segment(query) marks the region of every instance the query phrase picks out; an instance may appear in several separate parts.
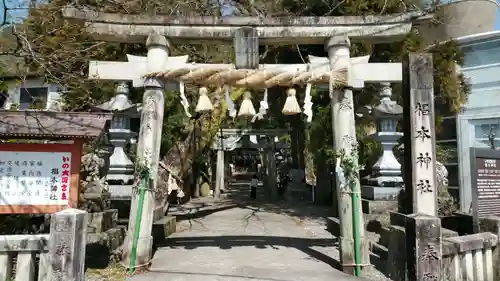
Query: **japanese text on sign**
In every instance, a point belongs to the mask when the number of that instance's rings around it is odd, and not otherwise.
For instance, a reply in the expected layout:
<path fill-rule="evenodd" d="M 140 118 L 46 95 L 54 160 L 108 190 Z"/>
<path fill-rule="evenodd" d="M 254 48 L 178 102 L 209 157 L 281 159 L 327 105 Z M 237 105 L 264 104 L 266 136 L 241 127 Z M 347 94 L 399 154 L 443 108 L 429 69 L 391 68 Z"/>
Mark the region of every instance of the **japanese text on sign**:
<path fill-rule="evenodd" d="M 497 215 L 500 215 L 500 159 L 494 159 L 476 158 L 476 181 L 475 185 L 477 216 Z"/>
<path fill-rule="evenodd" d="M 431 154 L 432 156 L 432 132 L 428 129 L 431 125 L 428 117 L 431 113 L 431 108 L 428 103 L 417 102 L 414 109 L 415 124 L 417 124 L 414 137 L 419 141 L 415 143 L 416 152 L 415 150 L 417 168 L 420 172 L 417 175 L 417 189 L 422 193 L 432 192 L 434 187 L 433 188 L 432 173 L 433 173 L 431 165 L 433 164 Z"/>
<path fill-rule="evenodd" d="M 419 212 L 431 215 L 436 215 L 437 206 L 435 200 L 436 190 L 434 148 L 434 134 L 432 92 L 422 91 L 414 93 L 411 98 L 413 99 L 412 103 L 410 129 L 412 141 L 412 158 L 413 166 L 412 186 L 414 190 L 414 212 Z"/>
<path fill-rule="evenodd" d="M 71 168 L 71 153 L 67 152 L 46 152 L 0 151 L 0 206 L 5 205 L 68 205 Z"/>

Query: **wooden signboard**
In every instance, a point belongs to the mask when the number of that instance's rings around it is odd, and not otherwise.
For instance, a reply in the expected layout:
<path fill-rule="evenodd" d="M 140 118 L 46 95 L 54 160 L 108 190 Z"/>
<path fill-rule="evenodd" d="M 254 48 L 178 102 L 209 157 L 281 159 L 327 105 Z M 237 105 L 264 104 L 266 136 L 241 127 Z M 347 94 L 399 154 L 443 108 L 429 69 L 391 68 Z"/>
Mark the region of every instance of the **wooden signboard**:
<path fill-rule="evenodd" d="M 80 162 L 82 144 L 82 140 L 74 140 L 73 144 L 28 144 L 24 143 L 0 144 L 0 213 L 7 214 L 28 214 L 54 213 L 67 208 L 76 208 L 78 203 Z"/>
<path fill-rule="evenodd" d="M 478 218 L 479 218 L 491 215 L 500 215 L 500 150 L 496 150 L 488 148 L 470 148 L 471 166 L 472 207 L 472 209 L 474 220 L 474 226 L 476 229 Z"/>

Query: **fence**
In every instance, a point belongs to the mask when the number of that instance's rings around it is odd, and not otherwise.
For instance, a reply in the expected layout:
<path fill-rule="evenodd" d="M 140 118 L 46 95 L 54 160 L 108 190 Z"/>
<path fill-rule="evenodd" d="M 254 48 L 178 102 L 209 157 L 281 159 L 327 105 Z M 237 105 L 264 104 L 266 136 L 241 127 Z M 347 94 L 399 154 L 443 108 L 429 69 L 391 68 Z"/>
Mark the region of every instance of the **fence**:
<path fill-rule="evenodd" d="M 48 270 L 50 265 L 48 249 L 49 235 L 2 235 L 0 238 L 0 281 L 13 280 L 20 281 L 47 280 Z"/>
<path fill-rule="evenodd" d="M 443 239 L 442 247 L 443 261 L 443 281 L 460 281 L 464 280 L 471 281 L 494 281 L 493 253 L 498 244 L 498 237 L 494 234 L 487 232 L 475 234 L 453 237 Z"/>
<path fill-rule="evenodd" d="M 444 232 L 439 218 L 418 214 L 405 215 L 400 213 L 391 212 L 390 216 L 391 222 L 388 250 L 387 271 L 391 279 L 414 281 L 419 280 L 452 281 L 495 281 L 500 280 L 500 254 L 499 250 L 500 224 L 500 218 L 496 217 L 481 218 L 479 221 L 481 233 L 459 236 L 459 232 L 455 229 Z M 463 217 L 466 222 L 472 223 L 471 218 Z"/>
<path fill-rule="evenodd" d="M 54 280 L 63 281 L 84 281 L 84 270 L 87 220 L 87 212 L 74 209 L 67 209 L 52 215 L 51 222 L 50 234 L 38 235 L 0 235 L 0 281 L 50 281 Z"/>

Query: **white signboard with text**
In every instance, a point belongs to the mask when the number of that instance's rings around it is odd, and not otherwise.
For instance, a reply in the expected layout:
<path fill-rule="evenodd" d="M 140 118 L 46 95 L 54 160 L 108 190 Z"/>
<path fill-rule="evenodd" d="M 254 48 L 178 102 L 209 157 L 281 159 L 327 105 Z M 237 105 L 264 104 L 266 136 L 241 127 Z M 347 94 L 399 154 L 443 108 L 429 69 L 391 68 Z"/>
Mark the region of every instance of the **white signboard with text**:
<path fill-rule="evenodd" d="M 42 205 L 46 206 L 51 205 L 68 205 L 70 196 L 71 164 L 71 152 L 39 152 L 17 151 L 0 151 L 0 206 L 13 206 Z"/>

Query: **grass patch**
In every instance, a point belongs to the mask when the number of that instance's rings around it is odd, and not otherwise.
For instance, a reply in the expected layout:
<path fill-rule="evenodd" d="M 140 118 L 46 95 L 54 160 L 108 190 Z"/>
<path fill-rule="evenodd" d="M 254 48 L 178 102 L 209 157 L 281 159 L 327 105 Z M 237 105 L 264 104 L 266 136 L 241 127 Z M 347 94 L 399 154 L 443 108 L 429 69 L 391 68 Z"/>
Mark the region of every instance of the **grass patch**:
<path fill-rule="evenodd" d="M 86 274 L 86 279 L 93 280 L 92 278 L 94 278 L 98 280 L 101 279 L 104 281 L 121 281 L 125 280 L 125 276 L 126 271 L 125 271 L 124 267 L 123 267 L 117 263 L 112 263 L 107 267 L 103 269 L 87 269 Z"/>

